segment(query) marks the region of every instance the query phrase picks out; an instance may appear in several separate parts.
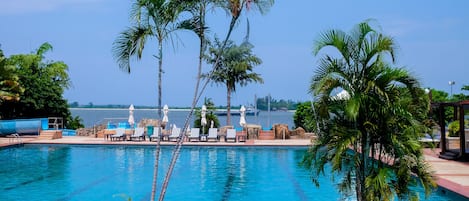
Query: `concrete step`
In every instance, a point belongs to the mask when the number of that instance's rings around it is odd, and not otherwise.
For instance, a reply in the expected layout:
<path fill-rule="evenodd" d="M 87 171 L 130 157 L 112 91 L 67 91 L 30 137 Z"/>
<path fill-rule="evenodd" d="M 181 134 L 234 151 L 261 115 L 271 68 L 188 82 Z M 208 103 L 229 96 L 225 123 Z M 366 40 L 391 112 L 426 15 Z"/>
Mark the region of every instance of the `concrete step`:
<path fill-rule="evenodd" d="M 45 139 L 49 140 L 62 138 L 62 130 L 42 130 L 39 135 L 38 139 Z"/>

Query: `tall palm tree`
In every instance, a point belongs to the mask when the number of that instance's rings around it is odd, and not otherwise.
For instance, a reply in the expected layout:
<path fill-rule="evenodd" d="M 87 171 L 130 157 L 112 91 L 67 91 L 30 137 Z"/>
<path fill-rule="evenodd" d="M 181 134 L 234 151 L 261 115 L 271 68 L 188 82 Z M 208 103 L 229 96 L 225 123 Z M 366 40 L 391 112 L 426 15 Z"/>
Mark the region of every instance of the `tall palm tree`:
<path fill-rule="evenodd" d="M 325 165 L 330 163 L 334 172 L 341 172 L 344 176 L 340 184 L 340 191 L 347 195 L 351 195 L 354 191 L 358 201 L 371 200 L 392 200 L 395 193 L 399 198 L 418 199 L 417 194 L 408 188 L 420 182 L 426 190 L 427 196 L 435 184 L 428 165 L 423 159 L 422 148 L 418 140 L 420 133 L 425 128 L 416 119 L 420 110 L 408 110 L 409 101 L 418 106 L 420 98 L 418 81 L 402 68 L 392 68 L 384 59 L 389 58 L 394 62 L 395 43 L 393 39 L 378 32 L 370 26 L 368 20 L 357 25 L 353 31 L 349 34 L 339 30 L 330 30 L 323 33 L 315 43 L 314 54 L 316 55 L 326 47 L 331 47 L 337 51 L 336 57 L 325 54 L 320 60 L 318 69 L 312 80 L 310 91 L 318 96 L 319 112 L 320 117 L 327 122 L 322 128 L 318 139 L 310 149 L 303 160 L 305 166 L 311 169 L 317 185 L 317 176 L 323 173 Z M 346 96 L 334 96 L 336 90 L 343 90 Z"/>
<path fill-rule="evenodd" d="M 7 59 L 4 55 L 2 50 L 0 48 L 0 103 L 4 101 L 6 101 L 19 100 L 20 96 L 20 95 L 24 90 L 21 86 L 19 82 L 19 78 L 17 74 L 15 72 L 15 66 L 8 63 Z"/>
<path fill-rule="evenodd" d="M 175 31 L 177 27 L 174 23 L 181 10 L 176 1 L 160 0 L 136 0 L 133 4 L 131 12 L 131 19 L 135 20 L 132 26 L 121 32 L 113 44 L 113 54 L 118 63 L 120 68 L 130 73 L 131 72 L 130 59 L 132 57 L 136 57 L 137 59 L 141 59 L 144 48 L 148 40 L 152 38 L 156 38 L 158 43 L 158 50 L 155 56 L 158 60 L 158 114 L 161 119 L 162 91 L 163 56 L 163 43 L 168 40 L 171 41 L 171 34 Z"/>
<path fill-rule="evenodd" d="M 263 15 L 273 4 L 274 0 L 233 0 L 227 1 L 219 0 L 221 1 L 215 0 L 217 2 L 221 2 L 222 7 L 227 9 L 231 15 L 231 21 L 224 41 L 222 46 L 219 51 L 218 55 L 222 55 L 226 44 L 230 37 L 234 27 L 240 16 L 244 7 L 250 8 L 252 3 Z M 167 186 L 169 185 L 169 181 L 178 158 L 183 141 L 180 137 L 173 152 L 170 164 L 163 182 L 159 200 L 163 200 L 166 192 Z M 191 107 L 191 110 L 187 116 L 185 122 L 184 129 L 188 126 L 190 118 L 195 108 L 196 103 L 201 96 L 204 90 L 207 85 L 209 80 L 208 79 L 200 90 L 199 94 L 195 94 L 194 100 Z M 220 58 L 217 58 L 212 66 L 216 66 Z M 193 0 L 196 2 L 201 0 Z M 200 76 L 196 79 L 200 80 Z M 210 72 L 214 72 L 215 68 L 214 69 Z M 198 90 L 198 87 L 195 89 Z"/>
<path fill-rule="evenodd" d="M 226 124 L 231 125 L 231 113 L 230 115 L 231 107 L 231 94 L 236 92 L 236 85 L 238 84 L 244 86 L 252 82 L 256 82 L 263 83 L 263 80 L 259 74 L 253 72 L 253 68 L 261 64 L 262 63 L 261 59 L 254 55 L 253 56 L 252 50 L 253 46 L 248 43 L 244 43 L 239 46 L 235 45 L 232 41 L 228 41 L 226 49 L 221 55 L 218 55 L 222 46 L 222 43 L 216 39 L 213 47 L 209 49 L 210 54 L 209 63 L 215 64 L 214 71 L 210 75 L 206 74 L 205 77 L 217 84 L 222 84 L 226 87 L 227 93 L 227 119 Z M 215 62 L 218 58 L 219 62 Z"/>
<path fill-rule="evenodd" d="M 200 83 L 202 72 L 203 58 L 207 49 L 207 45 L 209 41 L 206 35 L 208 28 L 206 24 L 206 15 L 207 11 L 212 4 L 216 5 L 220 3 L 220 0 L 200 0 L 194 1 L 185 2 L 183 6 L 184 7 L 183 11 L 188 11 L 192 16 L 188 19 L 183 21 L 179 24 L 179 28 L 189 30 L 195 33 L 199 40 L 199 49 L 198 66 L 196 83 L 194 92 L 193 105 L 196 105 L 197 99 L 199 93 Z"/>
<path fill-rule="evenodd" d="M 130 58 L 134 56 L 141 60 L 143 51 L 147 41 L 148 40 L 153 37 L 157 39 L 158 43 L 158 49 L 156 57 L 158 60 L 158 115 L 161 120 L 162 98 L 162 84 L 163 62 L 163 42 L 167 40 L 171 40 L 171 34 L 178 28 L 174 23 L 181 11 L 178 1 L 160 0 L 136 0 L 133 4 L 131 12 L 131 17 L 134 21 L 133 26 L 122 32 L 120 34 L 113 44 L 113 50 L 114 56 L 118 63 L 120 68 L 130 73 L 131 69 L 130 62 Z M 160 141 L 158 140 L 155 153 L 155 166 L 153 174 L 153 179 L 151 196 L 151 200 L 154 200 L 156 194 L 160 148 Z"/>

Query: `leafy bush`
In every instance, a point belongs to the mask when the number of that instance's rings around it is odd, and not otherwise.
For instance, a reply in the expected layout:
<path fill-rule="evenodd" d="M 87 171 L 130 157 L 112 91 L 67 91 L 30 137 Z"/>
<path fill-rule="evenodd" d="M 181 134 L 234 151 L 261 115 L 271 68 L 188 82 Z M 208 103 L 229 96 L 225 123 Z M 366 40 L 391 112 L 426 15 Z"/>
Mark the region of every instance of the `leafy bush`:
<path fill-rule="evenodd" d="M 299 103 L 296 110 L 293 118 L 294 122 L 296 128 L 301 127 L 307 132 L 313 132 L 317 130 L 317 122 L 315 116 L 314 111 L 311 106 L 313 104 L 310 102 L 302 102 L 304 103 Z"/>
<path fill-rule="evenodd" d="M 455 120 L 457 121 L 451 121 L 453 122 L 449 123 L 448 128 L 449 136 L 452 137 L 459 137 L 459 133 L 460 127 L 459 120 Z M 465 120 L 465 126 L 469 125 L 469 120 Z"/>

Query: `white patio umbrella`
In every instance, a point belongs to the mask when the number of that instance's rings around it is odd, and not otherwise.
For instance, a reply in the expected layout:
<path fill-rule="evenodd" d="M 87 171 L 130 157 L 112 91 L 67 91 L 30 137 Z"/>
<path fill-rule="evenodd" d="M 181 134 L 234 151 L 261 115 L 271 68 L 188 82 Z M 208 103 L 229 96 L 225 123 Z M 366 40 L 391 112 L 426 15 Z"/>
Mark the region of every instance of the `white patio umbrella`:
<path fill-rule="evenodd" d="M 168 118 L 168 114 L 169 110 L 168 105 L 165 104 L 163 108 L 163 113 L 164 115 L 162 121 L 166 126 L 166 124 L 169 120 Z"/>
<path fill-rule="evenodd" d="M 128 122 L 131 126 L 132 127 L 134 126 L 135 122 L 133 114 L 134 110 L 135 109 L 133 104 L 131 104 L 129 108 L 129 115 Z"/>
<path fill-rule="evenodd" d="M 244 127 L 246 124 L 245 113 L 246 109 L 243 104 L 240 109 L 240 120 L 239 122 L 240 126 L 244 128 Z"/>
<path fill-rule="evenodd" d="M 207 124 L 206 113 L 207 109 L 205 105 L 203 105 L 201 111 L 201 124 L 204 128 Z"/>

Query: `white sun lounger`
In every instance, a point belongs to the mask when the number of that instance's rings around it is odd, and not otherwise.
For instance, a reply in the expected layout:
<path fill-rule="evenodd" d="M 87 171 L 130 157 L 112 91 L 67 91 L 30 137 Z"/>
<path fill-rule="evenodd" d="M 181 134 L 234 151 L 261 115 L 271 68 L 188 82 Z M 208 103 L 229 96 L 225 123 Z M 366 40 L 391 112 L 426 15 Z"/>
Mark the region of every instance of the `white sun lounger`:
<path fill-rule="evenodd" d="M 154 127 L 152 135 L 150 137 L 150 141 L 159 139 L 159 140 L 163 139 L 160 137 L 162 136 L 161 133 L 161 127 Z"/>
<path fill-rule="evenodd" d="M 191 128 L 190 130 L 190 134 L 188 138 L 189 142 L 193 140 L 195 140 L 199 141 L 200 139 L 200 128 Z"/>
<path fill-rule="evenodd" d="M 177 141 L 177 140 L 179 137 L 181 132 L 181 128 L 178 128 L 176 127 L 172 129 L 171 134 L 172 135 L 168 136 L 168 140 L 171 141 Z"/>
<path fill-rule="evenodd" d="M 115 134 L 110 136 L 112 142 L 113 139 L 120 140 L 125 140 L 126 137 L 125 132 L 125 128 L 118 128 L 117 127 L 116 132 Z"/>
<path fill-rule="evenodd" d="M 228 142 L 229 140 L 233 140 L 233 142 L 236 142 L 236 130 L 234 129 L 227 129 L 226 141 Z"/>
<path fill-rule="evenodd" d="M 207 141 L 211 140 L 211 139 L 215 141 L 218 141 L 218 129 L 216 128 L 209 128 L 207 139 Z"/>
<path fill-rule="evenodd" d="M 137 139 L 140 141 L 145 139 L 144 132 L 144 128 L 142 127 L 137 127 L 134 132 L 134 134 L 130 136 L 130 140 Z"/>

